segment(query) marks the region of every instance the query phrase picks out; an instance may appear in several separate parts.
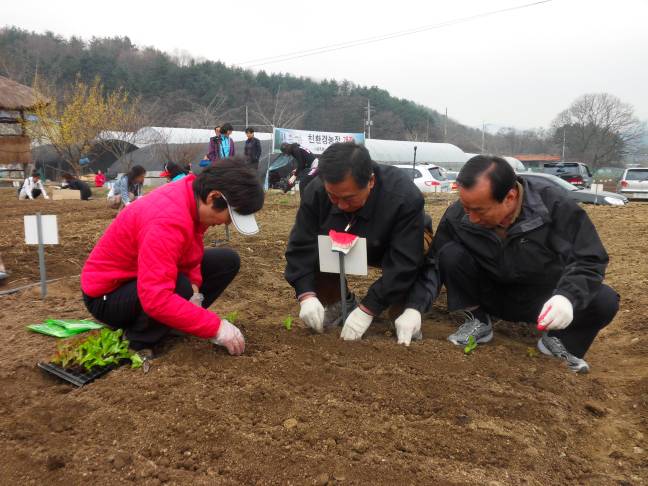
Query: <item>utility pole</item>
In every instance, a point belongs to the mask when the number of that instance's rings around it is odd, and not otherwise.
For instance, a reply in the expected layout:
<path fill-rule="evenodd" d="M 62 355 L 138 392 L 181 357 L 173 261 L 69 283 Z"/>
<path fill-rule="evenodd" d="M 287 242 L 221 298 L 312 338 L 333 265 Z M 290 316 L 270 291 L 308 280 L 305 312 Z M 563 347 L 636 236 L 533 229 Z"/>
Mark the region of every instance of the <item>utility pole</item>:
<path fill-rule="evenodd" d="M 245 121 L 246 129 L 249 125 L 248 120 L 248 106 L 246 103 L 245 108 Z"/>
<path fill-rule="evenodd" d="M 481 154 L 484 154 L 485 148 L 485 124 L 483 121 L 482 126 L 482 135 L 481 150 Z"/>
<path fill-rule="evenodd" d="M 563 127 L 563 135 L 562 154 L 561 161 L 564 162 L 565 160 L 565 154 L 566 136 L 566 129 L 567 128 Z"/>
<path fill-rule="evenodd" d="M 447 142 L 447 133 L 448 115 L 448 110 L 446 106 L 445 111 L 444 130 L 444 142 Z"/>
<path fill-rule="evenodd" d="M 371 126 L 373 125 L 373 121 L 371 119 L 371 113 L 372 109 L 370 104 L 370 100 L 368 98 L 367 102 L 366 115 L 365 122 L 366 128 L 365 132 L 366 134 L 366 138 L 369 139 L 371 138 Z"/>

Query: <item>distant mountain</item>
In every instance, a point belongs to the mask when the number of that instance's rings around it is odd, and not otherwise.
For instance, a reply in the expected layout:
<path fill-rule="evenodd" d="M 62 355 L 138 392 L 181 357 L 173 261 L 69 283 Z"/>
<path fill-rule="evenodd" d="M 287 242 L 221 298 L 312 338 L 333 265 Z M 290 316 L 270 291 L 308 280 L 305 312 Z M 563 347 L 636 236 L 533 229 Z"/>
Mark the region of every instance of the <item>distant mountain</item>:
<path fill-rule="evenodd" d="M 175 57 L 151 47 L 141 48 L 134 45 L 128 37 L 94 38 L 87 42 L 77 37 L 64 38 L 51 32 L 40 34 L 13 27 L 0 28 L 0 74 L 31 86 L 36 73 L 62 93 L 78 77 L 91 83 L 98 75 L 108 90 L 121 87 L 142 98 L 149 125 L 206 128 L 228 121 L 240 130 L 246 123 L 246 106 L 249 124 L 256 127 L 258 131 L 269 130 L 270 125 L 328 131 L 364 132 L 367 101 L 372 109 L 371 137 L 376 138 L 454 143 L 467 152 L 480 152 L 482 132 L 445 118 L 437 111 L 405 99 L 396 98 L 377 86 L 359 86 L 349 81 L 325 80 L 317 82 L 308 78 L 262 71 L 254 72 L 216 62 L 184 57 Z M 503 138 L 486 133 L 486 148 L 491 151 L 506 146 L 507 153 L 525 151 Z"/>

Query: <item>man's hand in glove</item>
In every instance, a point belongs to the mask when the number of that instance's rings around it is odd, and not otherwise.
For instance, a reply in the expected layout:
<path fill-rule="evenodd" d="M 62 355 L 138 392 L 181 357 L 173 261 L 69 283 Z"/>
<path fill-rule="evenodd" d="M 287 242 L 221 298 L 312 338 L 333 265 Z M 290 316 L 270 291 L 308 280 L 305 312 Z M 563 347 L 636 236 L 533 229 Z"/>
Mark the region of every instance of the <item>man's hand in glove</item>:
<path fill-rule="evenodd" d="M 241 355 L 245 349 L 245 340 L 240 330 L 235 326 L 225 319 L 221 319 L 220 327 L 215 337 L 211 338 L 209 341 L 217 345 L 225 347 L 230 355 Z"/>
<path fill-rule="evenodd" d="M 357 308 L 350 313 L 345 322 L 341 333 L 340 338 L 344 340 L 360 340 L 373 321 L 373 316 L 363 311 L 359 305 Z"/>
<path fill-rule="evenodd" d="M 554 295 L 544 304 L 537 321 L 537 325 L 538 329 L 543 331 L 558 330 L 564 329 L 570 325 L 573 319 L 573 307 L 570 301 L 565 297 L 561 295 Z"/>
<path fill-rule="evenodd" d="M 420 312 L 414 309 L 408 308 L 396 319 L 395 324 L 398 341 L 398 344 L 404 344 L 405 346 L 409 346 L 412 339 L 418 340 L 422 339 L 421 326 L 422 317 Z"/>
<path fill-rule="evenodd" d="M 319 333 L 323 333 L 323 325 L 325 312 L 324 308 L 318 298 L 314 296 L 309 296 L 300 301 L 300 307 L 301 307 L 299 316 L 308 327 Z"/>

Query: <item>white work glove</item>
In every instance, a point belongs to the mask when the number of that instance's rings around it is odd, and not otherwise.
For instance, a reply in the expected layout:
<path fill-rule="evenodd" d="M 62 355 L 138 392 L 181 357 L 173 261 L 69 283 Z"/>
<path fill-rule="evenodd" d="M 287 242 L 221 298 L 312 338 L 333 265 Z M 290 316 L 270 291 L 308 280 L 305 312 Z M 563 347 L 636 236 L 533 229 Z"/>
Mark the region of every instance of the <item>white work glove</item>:
<path fill-rule="evenodd" d="M 561 295 L 554 295 L 545 303 L 537 320 L 538 329 L 544 331 L 564 329 L 570 325 L 573 319 L 573 306 L 567 298 Z"/>
<path fill-rule="evenodd" d="M 209 341 L 217 345 L 225 347 L 230 355 L 241 355 L 245 349 L 245 340 L 240 330 L 235 326 L 225 319 L 221 319 L 220 327 L 215 337 L 211 338 Z"/>
<path fill-rule="evenodd" d="M 409 346 L 412 339 L 418 340 L 422 339 L 421 326 L 422 318 L 420 312 L 414 309 L 408 308 L 395 320 L 396 331 L 398 340 L 398 344 L 404 344 L 405 346 Z"/>
<path fill-rule="evenodd" d="M 204 298 L 203 294 L 198 292 L 194 292 L 192 296 L 189 300 L 189 302 L 190 302 L 197 306 L 202 307 L 202 303 L 204 299 Z"/>
<path fill-rule="evenodd" d="M 306 325 L 318 333 L 323 333 L 323 326 L 325 311 L 323 306 L 317 297 L 312 296 L 306 298 L 300 302 L 300 312 L 299 316 Z"/>
<path fill-rule="evenodd" d="M 344 340 L 359 340 L 370 326 L 374 317 L 366 313 L 358 307 L 347 317 L 341 333 L 340 338 Z"/>

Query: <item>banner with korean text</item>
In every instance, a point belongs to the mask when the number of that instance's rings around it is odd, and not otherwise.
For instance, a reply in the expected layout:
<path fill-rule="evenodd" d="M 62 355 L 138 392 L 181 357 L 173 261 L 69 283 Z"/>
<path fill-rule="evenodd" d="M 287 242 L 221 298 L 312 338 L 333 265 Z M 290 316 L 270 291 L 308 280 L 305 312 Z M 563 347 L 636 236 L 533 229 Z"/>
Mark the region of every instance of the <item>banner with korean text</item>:
<path fill-rule="evenodd" d="M 319 155 L 323 153 L 326 148 L 334 143 L 343 142 L 354 142 L 358 144 L 364 144 L 365 137 L 363 133 L 348 133 L 326 132 L 312 131 L 281 128 L 275 128 L 273 136 L 274 138 L 274 151 L 279 152 L 282 143 L 298 143 L 303 148 L 307 149 L 314 154 Z"/>

